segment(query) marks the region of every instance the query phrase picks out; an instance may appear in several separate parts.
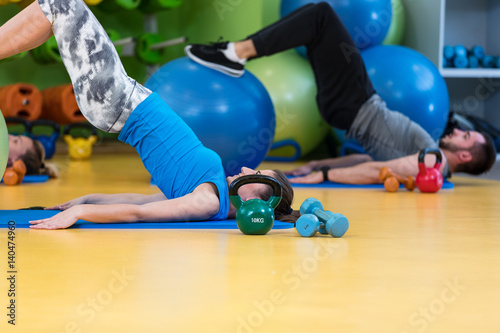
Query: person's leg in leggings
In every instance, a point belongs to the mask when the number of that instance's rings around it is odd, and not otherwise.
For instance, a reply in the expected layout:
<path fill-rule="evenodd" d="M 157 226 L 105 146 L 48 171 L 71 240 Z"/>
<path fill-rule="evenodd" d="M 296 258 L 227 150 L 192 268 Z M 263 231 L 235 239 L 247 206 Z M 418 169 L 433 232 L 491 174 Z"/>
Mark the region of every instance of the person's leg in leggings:
<path fill-rule="evenodd" d="M 333 126 L 343 129 L 348 129 L 362 104 L 375 92 L 366 71 L 360 54 L 347 30 L 338 16 L 326 2 L 302 7 L 275 23 L 246 38 L 251 40 L 255 48 L 255 58 L 272 55 L 282 51 L 303 45 L 307 46 L 307 54 L 315 75 L 318 91 L 317 100 L 320 111 L 325 120 Z"/>
<path fill-rule="evenodd" d="M 253 56 L 258 57 L 266 55 L 270 55 L 278 53 L 282 51 L 297 47 L 304 45 L 309 41 L 311 37 L 309 33 L 298 36 L 294 35 L 288 37 L 287 32 L 297 23 L 296 19 L 301 20 L 309 9 L 314 4 L 307 4 L 291 12 L 287 15 L 279 20 L 263 28 L 257 32 L 247 37 L 246 40 L 250 40 L 255 38 L 259 39 L 258 36 L 262 36 L 260 41 L 270 39 L 269 41 L 273 43 L 272 50 L 266 53 L 262 49 L 266 47 L 261 44 L 259 46 L 260 53 L 257 54 L 257 50 L 254 49 L 255 52 Z M 279 35 L 271 40 L 271 39 L 276 33 Z"/>
<path fill-rule="evenodd" d="M 151 92 L 127 76 L 115 48 L 103 28 L 82 0 L 38 0 L 38 2 L 29 6 L 29 11 L 24 10 L 13 18 L 12 25 L 26 25 L 34 16 L 39 20 L 41 15 L 45 16 L 56 38 L 61 56 L 72 82 L 78 104 L 82 113 L 93 125 L 102 130 L 110 132 L 119 132 L 130 114 Z M 18 44 L 17 48 L 21 50 L 36 46 L 38 37 L 27 41 L 22 47 Z M 41 35 L 45 36 L 46 32 Z"/>

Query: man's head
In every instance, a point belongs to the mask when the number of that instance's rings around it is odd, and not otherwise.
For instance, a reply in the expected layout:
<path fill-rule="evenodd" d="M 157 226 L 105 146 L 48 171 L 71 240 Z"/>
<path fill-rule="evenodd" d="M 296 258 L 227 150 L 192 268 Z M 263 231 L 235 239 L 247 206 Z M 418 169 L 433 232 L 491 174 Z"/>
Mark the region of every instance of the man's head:
<path fill-rule="evenodd" d="M 442 150 L 448 152 L 447 157 L 449 162 L 454 164 L 452 172 L 463 172 L 475 175 L 479 175 L 491 169 L 495 162 L 496 158 L 496 150 L 492 139 L 488 134 L 475 131 L 465 131 L 455 128 L 452 132 L 440 139 L 439 146 Z"/>
<path fill-rule="evenodd" d="M 38 174 L 42 166 L 44 157 L 44 149 L 42 145 L 37 141 L 30 138 L 26 136 L 18 135 L 9 135 L 9 154 L 8 159 L 7 166 L 11 166 L 17 160 L 23 160 L 27 168 L 27 174 Z"/>

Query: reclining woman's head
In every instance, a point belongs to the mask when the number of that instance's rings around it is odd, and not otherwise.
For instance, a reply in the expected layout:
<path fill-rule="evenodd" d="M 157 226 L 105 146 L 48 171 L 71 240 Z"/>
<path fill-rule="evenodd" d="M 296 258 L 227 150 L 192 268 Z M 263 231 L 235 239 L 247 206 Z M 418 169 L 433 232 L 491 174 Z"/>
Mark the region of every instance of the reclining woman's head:
<path fill-rule="evenodd" d="M 294 192 L 290 182 L 286 176 L 282 171 L 278 170 L 272 170 L 275 174 L 275 179 L 281 184 L 282 188 L 282 199 L 278 205 L 275 209 L 275 218 L 280 221 L 285 222 L 295 223 L 300 216 L 300 212 L 292 209 L 291 206 L 293 202 L 294 196 Z M 269 189 L 262 194 L 262 198 L 267 201 L 272 195 L 272 189 L 268 187 Z"/>
<path fill-rule="evenodd" d="M 9 153 L 7 165 L 8 167 L 13 165 L 16 160 L 21 160 L 25 163 L 28 175 L 32 175 L 47 174 L 51 177 L 57 177 L 57 172 L 55 167 L 45 165 L 45 151 L 43 145 L 38 140 L 34 140 L 26 136 L 20 135 L 12 135 L 8 134 L 9 144 Z"/>

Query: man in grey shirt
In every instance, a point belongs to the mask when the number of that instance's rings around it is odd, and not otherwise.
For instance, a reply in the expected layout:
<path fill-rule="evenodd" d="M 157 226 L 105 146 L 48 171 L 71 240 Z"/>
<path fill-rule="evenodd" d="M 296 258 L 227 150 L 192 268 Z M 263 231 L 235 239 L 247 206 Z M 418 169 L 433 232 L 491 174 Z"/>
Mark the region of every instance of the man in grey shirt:
<path fill-rule="evenodd" d="M 425 148 L 437 148 L 437 144 L 423 128 L 402 114 L 388 109 L 385 103 L 376 92 L 367 73 L 359 51 L 339 17 L 327 2 L 303 6 L 280 20 L 241 41 L 233 43 L 223 42 L 206 45 L 198 44 L 188 45 L 185 50 L 187 55 L 198 63 L 236 77 L 243 74 L 245 61 L 264 56 L 270 56 L 276 53 L 303 45 L 307 47 L 307 55 L 314 73 L 318 92 L 316 97 L 319 111 L 324 120 L 332 126 L 347 131 L 347 137 L 358 140 L 369 155 L 359 156 L 349 156 L 345 158 L 312 162 L 301 168 L 288 172 L 294 175 L 308 175 L 293 179 L 292 182 L 315 183 L 328 179 L 337 182 L 359 184 L 377 183 L 380 166 L 386 166 L 402 176 L 415 176 L 418 172 L 418 150 Z M 441 139 L 439 144 L 443 157 L 441 171 L 445 176 L 450 172 L 466 172 L 474 174 L 480 174 L 490 169 L 495 161 L 496 153 L 491 139 L 488 135 L 477 132 L 464 132 L 456 130 L 452 134 Z M 424 162 L 433 167 L 436 157 L 433 155 L 427 155 Z M 309 173 L 324 166 L 332 168 L 322 173 Z"/>

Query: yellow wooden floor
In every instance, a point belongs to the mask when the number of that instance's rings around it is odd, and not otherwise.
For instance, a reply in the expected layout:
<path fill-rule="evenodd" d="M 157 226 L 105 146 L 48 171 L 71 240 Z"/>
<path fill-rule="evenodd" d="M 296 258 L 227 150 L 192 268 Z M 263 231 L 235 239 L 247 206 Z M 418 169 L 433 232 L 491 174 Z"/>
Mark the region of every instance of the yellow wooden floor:
<path fill-rule="evenodd" d="M 433 194 L 410 193 L 403 190 L 395 194 L 377 190 L 339 189 L 322 190 L 296 189 L 295 209 L 306 197 L 314 196 L 323 202 L 326 208 L 347 215 L 351 227 L 342 239 L 323 236 L 302 239 L 293 229 L 272 231 L 266 236 L 245 236 L 237 230 L 78 230 L 44 231 L 17 229 L 16 242 L 17 286 L 15 327 L 8 325 L 7 230 L 0 230 L 0 319 L 0 331 L 25 332 L 371 332 L 395 333 L 432 332 L 498 332 L 500 328 L 500 215 L 499 202 L 500 182 L 456 177 L 456 189 Z M 61 155 L 55 158 L 62 172 L 62 178 L 45 183 L 12 187 L 1 186 L 1 209 L 13 209 L 37 205 L 52 205 L 92 192 L 114 193 L 119 192 L 156 193 L 156 188 L 149 186 L 149 178 L 136 154 L 94 155 L 90 162 L 71 162 Z"/>

